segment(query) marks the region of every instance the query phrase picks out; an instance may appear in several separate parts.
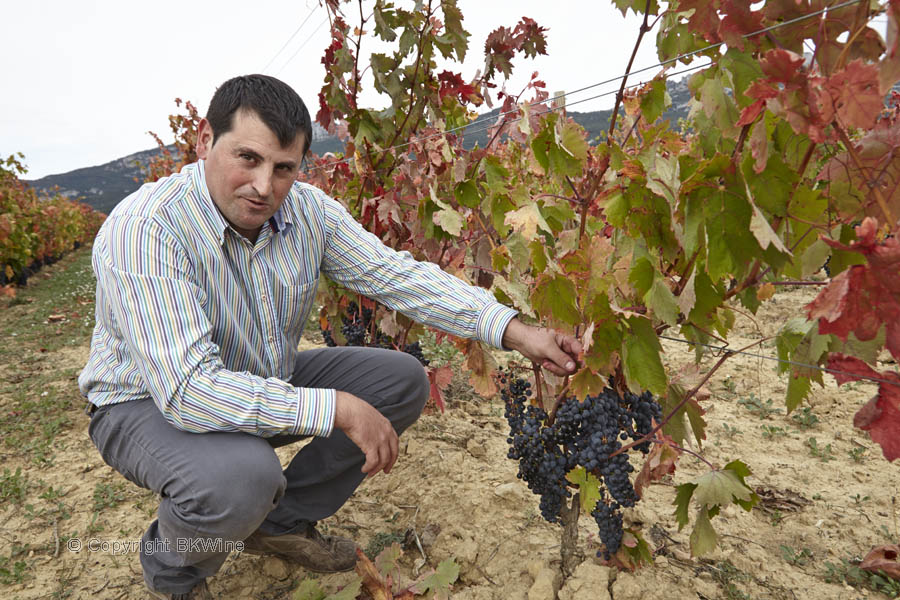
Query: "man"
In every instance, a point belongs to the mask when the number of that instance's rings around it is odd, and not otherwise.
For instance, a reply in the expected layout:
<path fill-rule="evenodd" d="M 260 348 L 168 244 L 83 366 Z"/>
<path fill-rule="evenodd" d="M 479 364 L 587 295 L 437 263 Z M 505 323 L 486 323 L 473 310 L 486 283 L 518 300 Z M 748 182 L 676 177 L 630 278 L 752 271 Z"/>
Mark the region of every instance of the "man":
<path fill-rule="evenodd" d="M 159 598 L 209 598 L 205 579 L 215 573 L 239 541 L 245 552 L 274 554 L 321 572 L 347 570 L 355 564 L 355 544 L 350 540 L 319 535 L 314 523 L 336 512 L 366 476 L 390 471 L 398 456 L 398 437 L 419 415 L 428 394 L 428 381 L 418 361 L 398 351 L 346 347 L 296 351 L 321 275 L 435 327 L 520 352 L 558 374 L 573 372 L 581 347 L 573 338 L 520 323 L 512 310 L 497 304 L 487 291 L 467 285 L 432 265 L 387 248 L 352 219 L 342 206 L 316 188 L 295 181 L 311 140 L 311 121 L 303 102 L 289 86 L 271 77 L 256 75 L 230 79 L 217 90 L 198 129 L 197 154 L 200 160 L 172 176 L 144 186 L 115 207 L 97 236 L 92 261 L 97 278 L 96 321 L 89 361 L 78 382 L 89 401 L 90 435 L 105 461 L 131 481 L 161 494 L 158 517 L 144 534 L 140 557 L 147 586 Z M 273 448 L 315 435 L 283 471 Z"/>

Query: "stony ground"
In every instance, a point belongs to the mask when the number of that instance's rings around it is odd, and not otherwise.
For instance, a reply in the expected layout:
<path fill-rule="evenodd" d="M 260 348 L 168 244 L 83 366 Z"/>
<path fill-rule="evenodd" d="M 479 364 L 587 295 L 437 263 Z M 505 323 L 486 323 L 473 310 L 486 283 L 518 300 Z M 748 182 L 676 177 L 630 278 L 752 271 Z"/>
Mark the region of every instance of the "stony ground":
<path fill-rule="evenodd" d="M 581 519 L 579 541 L 588 558 L 565 583 L 559 578 L 559 529 L 540 520 L 536 500 L 515 476 L 515 464 L 506 458 L 506 425 L 499 402 L 475 398 L 460 376 L 453 386 L 447 413 L 426 415 L 401 439 L 401 455 L 394 472 L 367 480 L 345 507 L 322 525 L 328 531 L 351 536 L 370 551 L 417 534 L 423 549 L 409 543 L 401 560 L 401 579 L 407 580 L 451 557 L 461 568 L 452 597 L 462 599 L 561 599 L 847 599 L 888 597 L 858 582 L 853 563 L 875 545 L 898 541 L 896 497 L 900 475 L 864 433 L 852 428 L 852 414 L 873 394 L 874 386 L 859 384 L 837 388 L 828 376 L 826 388 L 816 388 L 809 409 L 789 417 L 783 413 L 784 380 L 769 360 L 745 356 L 730 358 L 711 380 L 706 408 L 710 435 L 699 452 L 720 466 L 739 457 L 754 471 L 748 482 L 762 493 L 765 503 L 749 513 L 730 507 L 713 521 L 719 535 L 719 549 L 702 559 L 690 556 L 687 528 L 679 533 L 673 514 L 674 486 L 699 476 L 706 467 L 686 455 L 672 479 L 652 487 L 626 519 L 641 530 L 654 552 L 654 565 L 633 573 L 616 573 L 596 563 L 596 527 L 588 516 Z M 14 301 L 0 306 L 0 537 L 0 598 L 64 598 L 127 599 L 145 597 L 137 553 L 113 553 L 113 543 L 137 540 L 156 512 L 156 496 L 129 483 L 103 463 L 90 441 L 75 380 L 87 357 L 93 307 L 88 249 L 81 250 L 39 275 Z M 209 585 L 217 598 L 286 599 L 309 573 L 277 559 L 234 554 Z M 813 288 L 784 289 L 753 318 L 743 317 L 731 341 L 734 348 L 771 335 L 788 319 L 799 314 L 814 292 Z M 689 364 L 692 356 L 682 344 L 666 342 L 667 360 L 673 365 Z M 317 577 L 324 588 L 337 591 L 352 575 Z M 767 341 L 753 351 L 773 357 L 774 345 Z M 279 450 L 285 462 L 297 448 Z"/>

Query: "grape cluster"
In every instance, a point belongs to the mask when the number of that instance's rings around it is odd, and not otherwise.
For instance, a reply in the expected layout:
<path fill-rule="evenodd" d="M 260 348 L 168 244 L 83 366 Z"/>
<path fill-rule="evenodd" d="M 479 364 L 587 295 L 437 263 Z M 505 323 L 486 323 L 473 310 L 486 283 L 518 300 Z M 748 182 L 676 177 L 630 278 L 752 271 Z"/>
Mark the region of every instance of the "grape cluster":
<path fill-rule="evenodd" d="M 370 308 L 364 307 L 360 308 L 355 302 L 350 302 L 347 307 L 346 313 L 341 316 L 341 331 L 346 341 L 346 346 L 358 346 L 388 349 L 399 349 L 391 337 L 386 335 L 376 327 L 373 337 L 371 329 L 371 323 L 373 312 Z M 419 342 L 403 345 L 402 351 L 414 357 L 424 366 L 428 366 L 431 362 L 424 357 Z M 337 344 L 330 329 L 320 329 L 327 347 L 335 347 Z"/>
<path fill-rule="evenodd" d="M 565 475 L 577 466 L 581 466 L 601 480 L 601 497 L 591 514 L 595 518 L 605 549 L 601 555 L 607 559 L 619 549 L 623 533 L 622 508 L 634 506 L 637 498 L 630 476 L 634 469 L 626 452 L 609 457 L 628 440 L 637 440 L 651 431 L 653 421 L 660 421 L 660 406 L 647 391 L 640 396 L 627 392 L 622 396 L 610 386 L 595 396 L 588 396 L 582 403 L 572 396 L 561 401 L 552 424 L 546 411 L 530 403 L 531 383 L 506 372 L 500 371 L 501 395 L 506 407 L 505 414 L 510 428 L 508 457 L 519 461 L 518 477 L 524 480 L 532 492 L 541 496 L 540 508 L 543 518 L 552 523 L 558 522 L 562 503 L 571 495 Z M 645 454 L 649 449 L 649 442 L 634 447 Z"/>

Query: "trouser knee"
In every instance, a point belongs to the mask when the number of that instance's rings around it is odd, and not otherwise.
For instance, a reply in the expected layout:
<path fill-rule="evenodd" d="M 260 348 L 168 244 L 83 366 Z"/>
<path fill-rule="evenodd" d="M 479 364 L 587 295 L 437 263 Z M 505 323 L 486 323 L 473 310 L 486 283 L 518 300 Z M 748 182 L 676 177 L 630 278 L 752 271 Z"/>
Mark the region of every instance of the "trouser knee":
<path fill-rule="evenodd" d="M 227 464 L 206 470 L 202 475 L 194 498 L 171 508 L 173 516 L 193 526 L 200 536 L 217 536 L 227 540 L 242 540 L 253 533 L 269 512 L 275 508 L 283 495 L 286 483 L 280 463 L 276 455 L 264 440 L 260 439 L 260 451 L 248 456 L 233 459 Z"/>
<path fill-rule="evenodd" d="M 398 409 L 395 417 L 390 420 L 399 434 L 418 419 L 430 394 L 430 383 L 424 369 L 419 361 L 408 354 L 397 352 L 393 371 L 399 382 L 399 393 L 396 401 Z"/>

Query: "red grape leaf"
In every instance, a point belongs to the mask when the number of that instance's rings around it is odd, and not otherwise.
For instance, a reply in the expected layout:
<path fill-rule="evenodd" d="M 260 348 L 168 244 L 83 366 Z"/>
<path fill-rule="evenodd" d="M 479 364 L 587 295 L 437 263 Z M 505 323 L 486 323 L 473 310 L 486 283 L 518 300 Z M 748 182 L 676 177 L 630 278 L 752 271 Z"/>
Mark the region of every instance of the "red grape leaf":
<path fill-rule="evenodd" d="M 662 443 L 654 444 L 649 454 L 645 460 L 642 468 L 635 480 L 634 487 L 637 496 L 641 499 L 644 486 L 656 481 L 660 481 L 664 476 L 674 473 L 677 461 L 682 451 L 675 443 L 673 439 L 663 434 L 658 434 Z"/>
<path fill-rule="evenodd" d="M 443 414 L 445 406 L 443 399 L 443 392 L 449 384 L 452 378 L 452 369 L 448 366 L 443 366 L 436 369 L 428 368 L 427 371 L 430 384 L 430 396 L 438 407 Z"/>
<path fill-rule="evenodd" d="M 752 123 L 765 111 L 766 105 L 765 100 L 757 100 L 742 110 L 740 118 L 736 124 L 736 125 L 741 127 Z"/>
<path fill-rule="evenodd" d="M 497 393 L 497 387 L 491 374 L 496 370 L 497 364 L 491 353 L 485 350 L 481 343 L 475 340 L 464 340 L 464 353 L 467 358 L 463 366 L 466 370 L 470 371 L 470 382 L 478 393 L 487 399 Z"/>
<path fill-rule="evenodd" d="M 438 80 L 440 83 L 439 96 L 442 101 L 446 96 L 457 97 L 463 103 L 472 102 L 476 104 L 480 104 L 482 98 L 474 86 L 465 82 L 460 74 L 445 70 L 438 75 Z"/>
<path fill-rule="evenodd" d="M 760 61 L 760 65 L 763 71 L 770 79 L 780 83 L 801 85 L 805 83 L 803 74 L 801 70 L 804 61 L 803 57 L 791 51 L 780 49 L 774 49 L 767 52 Z"/>
<path fill-rule="evenodd" d="M 827 367 L 839 372 L 832 373 L 839 385 L 850 382 L 866 378 L 878 378 L 880 374 L 864 362 L 858 358 L 851 356 L 840 354 L 831 354 L 828 359 Z"/>
<path fill-rule="evenodd" d="M 686 12 L 693 9 L 694 12 L 688 20 L 688 25 L 690 29 L 701 34 L 709 43 L 717 43 L 721 41 L 718 33 L 720 21 L 717 13 L 718 1 L 712 2 L 705 0 L 682 0 L 678 5 L 678 9 L 679 13 Z"/>
<path fill-rule="evenodd" d="M 831 96 L 834 107 L 840 120 L 845 127 L 871 129 L 874 125 L 883 108 L 884 102 L 880 89 L 878 74 L 878 68 L 873 64 L 866 64 L 859 58 L 849 63 L 845 68 L 828 78 L 826 87 Z"/>
<path fill-rule="evenodd" d="M 896 373 L 882 373 L 881 378 L 890 377 L 896 383 L 879 383 L 879 394 L 859 411 L 854 418 L 854 424 L 861 429 L 868 431 L 871 439 L 880 445 L 886 459 L 891 462 L 900 456 L 900 376 Z M 874 408 L 870 406 L 874 400 Z"/>
<path fill-rule="evenodd" d="M 885 545 L 874 548 L 869 552 L 860 564 L 858 568 L 875 573 L 882 572 L 887 576 L 894 579 L 900 579 L 900 561 L 897 560 L 900 555 L 900 546 L 893 544 L 890 545 Z"/>
<path fill-rule="evenodd" d="M 868 432 L 872 440 L 880 445 L 885 457 L 891 462 L 900 456 L 900 373 L 888 371 L 877 372 L 858 358 L 840 354 L 831 354 L 827 364 L 828 368 L 841 372 L 833 374 L 839 384 L 864 378 L 880 379 L 878 393 L 854 415 L 854 426 Z"/>
<path fill-rule="evenodd" d="M 762 11 L 750 11 L 750 3 L 736 0 L 724 0 L 722 7 L 723 17 L 718 30 L 720 37 L 728 46 L 743 50 L 745 42 L 744 35 L 755 32 L 762 29 Z"/>

